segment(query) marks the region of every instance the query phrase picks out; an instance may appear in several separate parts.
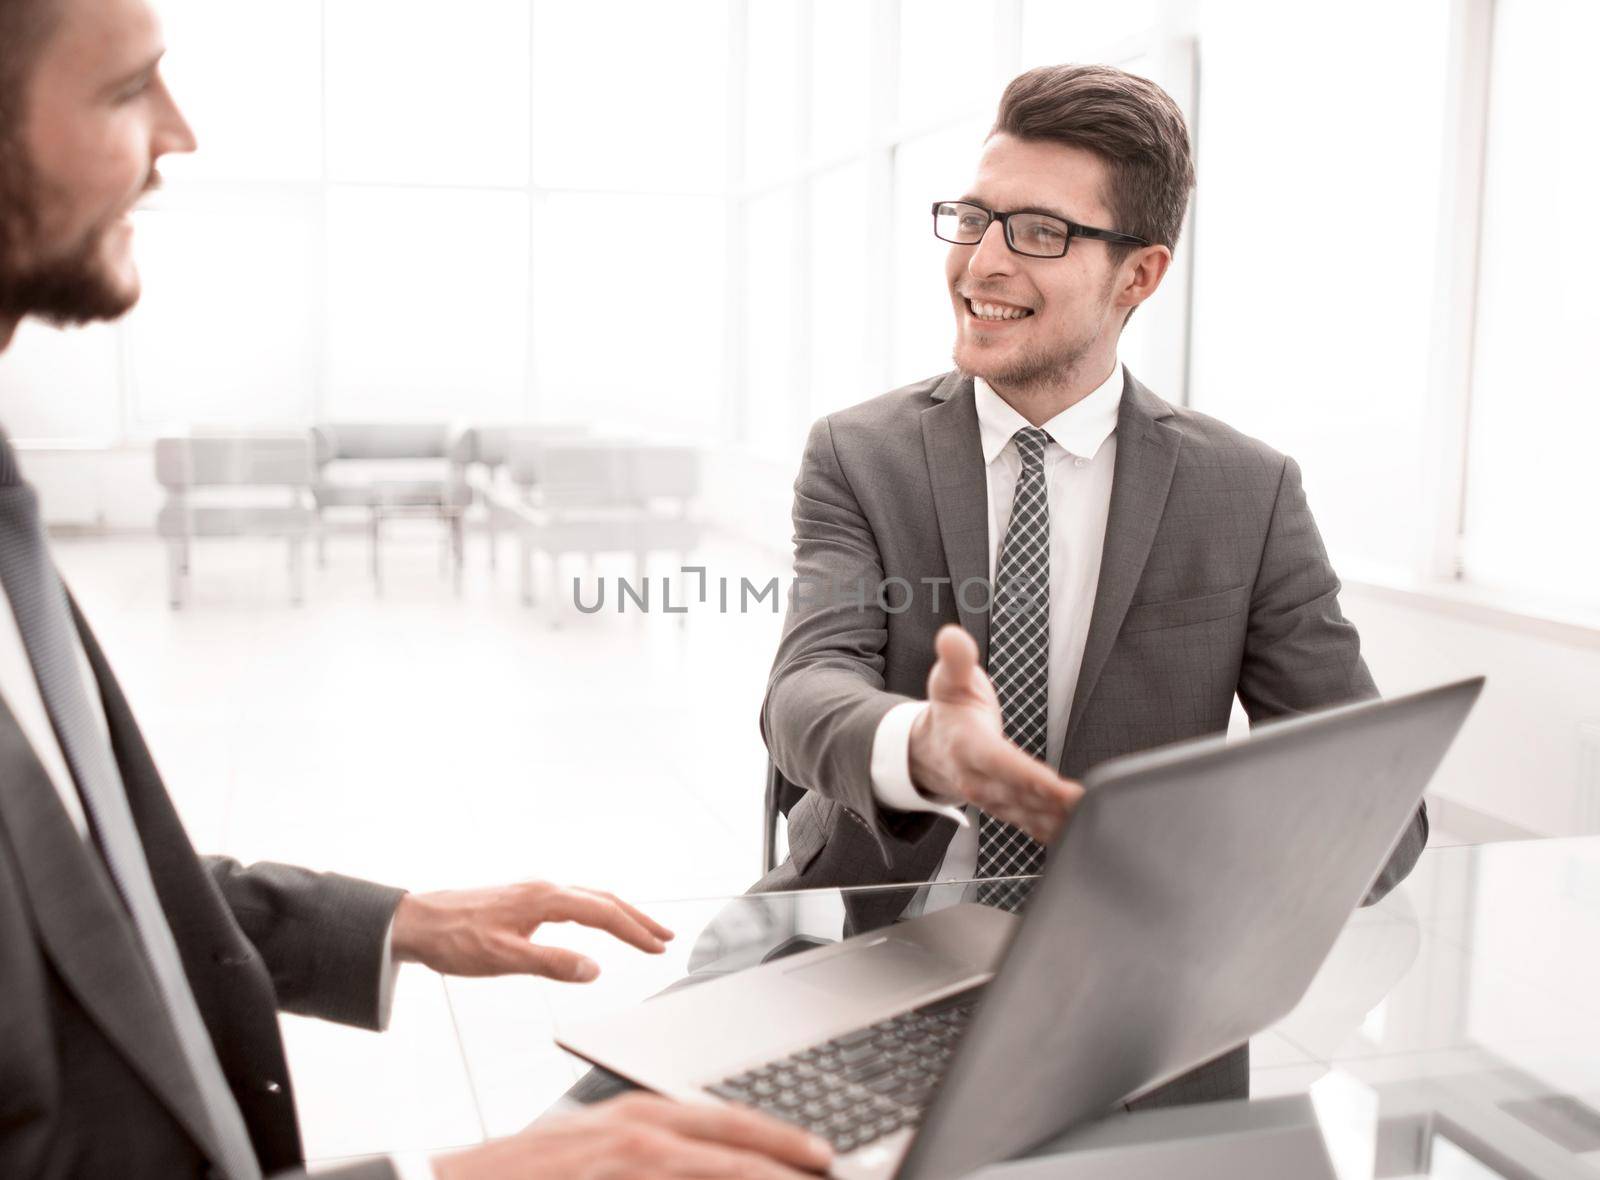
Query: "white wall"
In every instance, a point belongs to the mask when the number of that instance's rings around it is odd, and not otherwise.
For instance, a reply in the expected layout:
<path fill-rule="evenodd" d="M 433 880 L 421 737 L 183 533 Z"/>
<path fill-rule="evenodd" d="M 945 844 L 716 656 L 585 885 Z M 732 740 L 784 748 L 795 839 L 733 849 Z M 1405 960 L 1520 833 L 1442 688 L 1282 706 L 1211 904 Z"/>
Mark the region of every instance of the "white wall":
<path fill-rule="evenodd" d="M 104 530 L 109 532 L 152 531 L 163 496 L 154 476 L 153 448 L 148 444 L 130 444 L 103 448 L 75 448 L 70 446 L 22 449 L 19 457 L 24 476 L 37 488 L 46 525 L 59 528 Z"/>
<path fill-rule="evenodd" d="M 1552 836 L 1600 832 L 1600 631 L 1576 625 L 1538 622 L 1491 608 L 1372 587 L 1348 585 L 1340 598 L 1345 612 L 1361 631 L 1364 653 L 1381 690 L 1387 695 L 1476 674 L 1487 676 L 1484 694 L 1435 780 L 1432 793 L 1533 833 Z"/>

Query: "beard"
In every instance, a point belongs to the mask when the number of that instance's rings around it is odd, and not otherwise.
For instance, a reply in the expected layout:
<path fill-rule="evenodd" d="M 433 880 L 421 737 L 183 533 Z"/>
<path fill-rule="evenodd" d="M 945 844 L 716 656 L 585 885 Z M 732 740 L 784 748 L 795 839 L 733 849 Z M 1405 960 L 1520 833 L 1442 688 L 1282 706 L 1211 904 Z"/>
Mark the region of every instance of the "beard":
<path fill-rule="evenodd" d="M 140 293 L 136 284 L 120 285 L 107 276 L 100 257 L 100 241 L 105 229 L 98 228 L 85 236 L 72 251 L 14 273 L 0 269 L 0 315 L 20 319 L 25 316 L 37 317 L 59 328 L 121 317 L 137 303 Z"/>
<path fill-rule="evenodd" d="M 1075 377 L 1095 343 L 1096 337 L 1092 332 L 1073 339 L 1039 342 L 1004 361 L 966 365 L 962 363 L 959 342 L 952 358 L 957 367 L 964 376 L 981 378 L 993 388 L 1024 396 L 1035 390 L 1048 390 L 1069 382 Z"/>
<path fill-rule="evenodd" d="M 140 296 L 137 283 L 121 284 L 108 272 L 100 253 L 111 225 L 95 225 L 67 248 L 38 259 L 35 243 L 39 233 L 42 184 L 18 143 L 0 143 L 0 320 L 35 316 L 59 327 L 85 324 L 93 321 L 115 319 L 131 309 Z"/>
<path fill-rule="evenodd" d="M 1039 341 L 1006 360 L 970 365 L 962 364 L 960 336 L 952 353 L 952 361 L 963 376 L 981 378 L 993 388 L 1024 399 L 1037 394 L 1047 394 L 1074 383 L 1106 331 L 1116 331 L 1110 305 L 1117 278 L 1116 268 L 1111 268 L 1100 290 L 1101 323 L 1084 325 L 1074 336 Z"/>

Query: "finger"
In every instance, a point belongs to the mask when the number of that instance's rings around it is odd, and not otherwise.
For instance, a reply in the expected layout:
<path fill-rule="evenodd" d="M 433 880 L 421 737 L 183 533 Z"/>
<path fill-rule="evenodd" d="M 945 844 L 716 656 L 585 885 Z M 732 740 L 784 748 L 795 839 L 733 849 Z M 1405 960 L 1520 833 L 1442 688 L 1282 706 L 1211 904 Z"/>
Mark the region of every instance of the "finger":
<path fill-rule="evenodd" d="M 968 759 L 973 769 L 1012 794 L 1028 800 L 1032 806 L 1053 806 L 1064 807 L 1075 801 L 1076 785 L 1063 778 L 1047 765 L 1026 753 L 1010 741 L 990 734 L 986 740 L 974 742 L 968 753 Z"/>
<path fill-rule="evenodd" d="M 1026 807 L 1018 809 L 1017 817 L 1008 821 L 1027 832 L 1034 840 L 1046 845 L 1053 844 L 1069 823 L 1076 803 L 1060 808 L 1031 809 Z"/>
<path fill-rule="evenodd" d="M 815 1175 L 786 1166 L 753 1151 L 710 1143 L 698 1139 L 665 1135 L 662 1153 L 652 1164 L 668 1175 L 706 1178 L 710 1180 L 729 1180 L 736 1177 L 742 1180 L 801 1180 Z"/>
<path fill-rule="evenodd" d="M 936 637 L 936 660 L 929 675 L 928 696 L 930 700 L 963 701 L 971 699 L 976 691 L 974 677 L 978 672 L 978 650 L 974 639 L 961 627 L 951 624 L 941 628 Z"/>
<path fill-rule="evenodd" d="M 572 921 L 593 928 L 602 930 L 641 950 L 658 953 L 665 949 L 663 941 L 611 899 L 580 891 L 563 889 L 545 900 L 543 920 Z"/>
<path fill-rule="evenodd" d="M 1031 838 L 1041 843 L 1049 844 L 1059 829 L 1059 820 L 1046 813 L 1006 803 L 994 803 L 986 804 L 979 802 L 978 806 L 994 819 L 1023 831 Z"/>
<path fill-rule="evenodd" d="M 517 938 L 510 938 L 504 947 L 507 963 L 513 973 L 541 976 L 560 982 L 584 983 L 592 981 L 600 975 L 599 965 L 591 959 L 568 949 L 540 945 Z"/>
<path fill-rule="evenodd" d="M 611 901 L 646 929 L 663 941 L 672 940 L 675 936 L 674 932 L 631 904 L 619 897 L 607 891 L 578 887 L 576 891 L 600 897 Z"/>
<path fill-rule="evenodd" d="M 645 1116 L 682 1134 L 722 1145 L 756 1152 L 799 1168 L 825 1169 L 832 1157 L 832 1147 L 823 1140 L 798 1127 L 757 1112 L 731 1105 L 689 1104 L 672 1104 L 662 1108 L 653 1108 Z"/>

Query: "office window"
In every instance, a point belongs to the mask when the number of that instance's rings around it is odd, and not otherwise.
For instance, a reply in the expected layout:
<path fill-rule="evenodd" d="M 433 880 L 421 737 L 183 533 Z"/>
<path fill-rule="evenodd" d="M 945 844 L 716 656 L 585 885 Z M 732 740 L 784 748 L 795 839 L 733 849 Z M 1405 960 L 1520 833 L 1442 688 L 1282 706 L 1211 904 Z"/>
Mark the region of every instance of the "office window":
<path fill-rule="evenodd" d="M 855 0 L 813 0 L 811 7 L 811 111 L 810 122 L 812 158 L 826 162 L 865 149 L 871 138 L 873 109 L 874 7 Z"/>
<path fill-rule="evenodd" d="M 158 434 L 187 424 L 296 425 L 311 419 L 315 386 L 320 307 L 305 294 L 317 288 L 316 242 L 321 203 L 307 196 L 215 198 L 191 204 L 175 195 L 160 208 L 138 216 L 143 297 L 126 325 L 131 397 L 130 426 L 138 433 Z"/>
<path fill-rule="evenodd" d="M 932 201 L 964 193 L 972 182 L 989 122 L 975 118 L 900 145 L 895 156 L 893 223 L 893 288 L 894 332 L 891 384 L 902 384 L 948 370 L 953 346 L 954 320 L 944 272 L 947 247 L 933 236 L 930 209 Z"/>
<path fill-rule="evenodd" d="M 1600 81 L 1588 57 L 1600 33 L 1600 8 L 1584 0 L 1501 0 L 1496 15 L 1468 461 L 1462 568 L 1467 579 L 1600 608 L 1600 548 L 1594 541 L 1600 490 L 1594 453 L 1600 422 L 1591 340 L 1600 316 L 1600 247 L 1591 231 L 1595 191 L 1600 190 L 1600 160 L 1590 146 L 1600 102 Z"/>
<path fill-rule="evenodd" d="M 795 223 L 797 199 L 790 189 L 782 189 L 748 201 L 745 212 L 744 245 L 745 288 L 755 295 L 744 304 L 744 383 L 735 393 L 745 406 L 746 440 L 753 451 L 776 460 L 790 461 L 798 455 L 802 425 L 799 401 L 805 387 L 802 369 L 804 334 L 795 320 L 800 309 L 795 298 L 797 277 Z"/>
<path fill-rule="evenodd" d="M 1072 62 L 1110 61 L 1112 55 L 1134 38 L 1157 34 L 1161 26 L 1157 0 L 1122 0 L 1114 5 L 1085 2 L 1063 3 L 1058 0 L 1024 0 L 1021 39 L 1021 68 Z"/>
<path fill-rule="evenodd" d="M 328 168 L 335 181 L 412 182 L 416 184 L 522 184 L 528 174 L 528 11 L 520 0 L 454 0 L 450 5 L 382 0 L 328 0 Z"/>
<path fill-rule="evenodd" d="M 801 163 L 803 153 L 800 75 L 803 9 L 793 0 L 763 0 L 747 7 L 744 127 L 744 182 L 759 185 L 793 172 Z"/>
<path fill-rule="evenodd" d="M 172 179 L 280 181 L 317 181 L 322 167 L 322 109 L 317 81 L 322 73 L 322 5 L 320 0 L 276 0 L 271 6 L 220 4 L 213 0 L 159 0 L 168 52 L 161 69 L 196 134 L 200 149 L 189 157 L 170 157 L 160 167 Z"/>
<path fill-rule="evenodd" d="M 535 257 L 538 268 L 532 321 L 540 416 L 601 424 L 630 431 L 702 432 L 713 429 L 720 406 L 724 341 L 724 208 L 721 200 L 687 196 L 616 194 L 551 194 L 537 221 L 560 228 L 541 239 Z M 525 265 L 525 256 L 511 252 L 517 265 Z"/>
<path fill-rule="evenodd" d="M 870 194 L 869 169 L 865 162 L 857 162 L 817 175 L 810 188 L 812 240 L 809 254 L 812 344 L 810 371 L 811 398 L 809 415 L 812 419 L 883 391 L 873 387 L 869 330 L 872 323 L 868 274 L 872 251 L 869 225 L 861 212 Z"/>
<path fill-rule="evenodd" d="M 328 386 L 323 411 L 329 418 L 513 418 L 520 415 L 524 385 L 528 215 L 525 195 L 514 193 L 340 187 L 330 192 L 328 222 Z"/>
<path fill-rule="evenodd" d="M 578 4 L 563 0 L 535 0 L 533 7 L 533 144 L 535 179 L 542 187 L 664 191 L 721 192 L 726 168 L 726 111 L 728 21 L 726 0 L 623 0 Z"/>
<path fill-rule="evenodd" d="M 1444 58 L 1451 7 L 1440 0 L 1395 6 L 1378 0 L 1357 0 L 1338 6 L 1306 6 L 1251 0 L 1208 8 L 1204 30 L 1196 236 L 1191 402 L 1288 453 L 1300 462 L 1317 523 L 1343 572 L 1411 571 L 1427 545 L 1431 519 L 1425 507 L 1419 457 L 1424 451 L 1434 267 L 1444 131 Z"/>
<path fill-rule="evenodd" d="M 997 0 L 920 0 L 899 6 L 899 43 L 897 125 L 903 130 L 923 129 L 985 109 L 991 110 L 1012 63 L 1001 58 L 1000 24 L 1005 6 Z"/>
<path fill-rule="evenodd" d="M 528 166 L 528 14 L 523 0 L 454 0 L 446 6 L 418 0 L 326 0 L 328 161 L 332 179 L 340 181 L 508 185 L 524 184 Z"/>
<path fill-rule="evenodd" d="M 110 443 L 121 436 L 121 408 L 117 398 L 120 372 L 118 328 L 104 324 L 59 331 L 30 320 L 21 323 L 9 348 L 0 359 L 0 421 L 13 440 L 69 440 L 100 443 Z"/>

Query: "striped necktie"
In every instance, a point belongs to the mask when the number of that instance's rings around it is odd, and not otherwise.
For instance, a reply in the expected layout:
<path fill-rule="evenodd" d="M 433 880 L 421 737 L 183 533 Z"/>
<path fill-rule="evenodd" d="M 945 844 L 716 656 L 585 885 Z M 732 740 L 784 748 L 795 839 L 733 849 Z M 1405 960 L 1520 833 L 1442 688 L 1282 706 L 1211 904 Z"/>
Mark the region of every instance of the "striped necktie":
<path fill-rule="evenodd" d="M 260 1180 L 261 1172 L 243 1118 L 227 1082 L 195 1000 L 153 882 L 112 750 L 96 723 L 74 650 L 75 632 L 64 588 L 48 555 L 34 489 L 22 482 L 10 443 L 0 431 L 0 581 L 9 600 L 48 715 L 110 875 L 128 911 L 187 1064 L 195 1080 L 221 1151 L 228 1180 Z"/>

